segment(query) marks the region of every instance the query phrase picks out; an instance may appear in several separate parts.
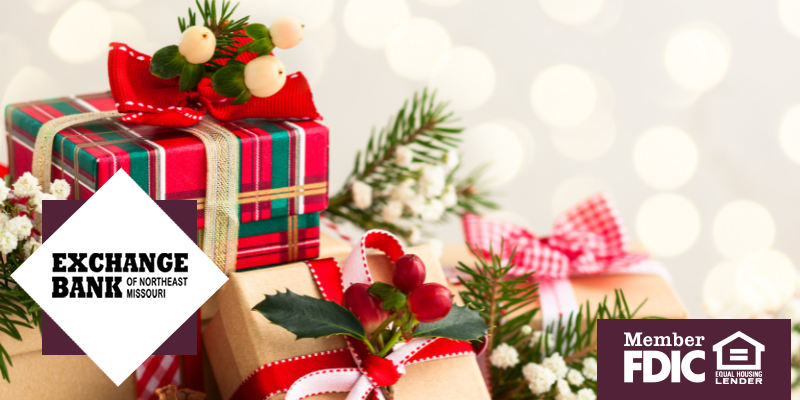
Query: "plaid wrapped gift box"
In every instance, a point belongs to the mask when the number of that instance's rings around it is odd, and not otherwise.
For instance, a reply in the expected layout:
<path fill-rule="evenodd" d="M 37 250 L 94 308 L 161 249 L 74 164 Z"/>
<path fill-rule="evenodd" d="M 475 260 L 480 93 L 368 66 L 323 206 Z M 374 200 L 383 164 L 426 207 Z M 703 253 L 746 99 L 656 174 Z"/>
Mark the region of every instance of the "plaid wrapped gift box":
<path fill-rule="evenodd" d="M 317 229 L 316 233 L 300 233 L 299 223 L 291 227 L 287 217 L 321 212 L 328 206 L 328 128 L 314 121 L 273 121 L 250 119 L 222 124 L 239 138 L 240 152 L 239 178 L 239 215 L 242 232 L 249 233 L 240 239 L 240 256 L 245 248 L 250 250 L 247 265 L 254 266 L 255 260 L 282 262 L 297 261 L 317 252 L 318 240 L 318 215 L 302 219 L 305 225 Z M 118 169 L 124 169 L 144 191 L 156 200 L 197 200 L 197 229 L 203 229 L 206 186 L 206 157 L 204 144 L 192 134 L 172 129 L 111 120 L 103 120 L 66 129 L 59 133 L 54 140 L 52 162 L 52 179 L 62 178 L 74 186 L 71 199 L 89 199 Z M 6 110 L 11 176 L 15 179 L 32 168 L 34 143 L 40 127 L 49 120 L 68 115 L 117 109 L 110 92 L 8 105 Z M 281 252 L 263 249 L 287 245 L 276 240 L 302 236 L 308 238 L 301 250 Z M 282 217 L 283 235 L 277 235 L 276 231 L 258 233 L 257 229 L 269 229 L 270 224 L 248 224 Z M 268 238 L 272 241 L 267 244 L 256 242 Z"/>
<path fill-rule="evenodd" d="M 295 261 L 318 258 L 319 254 L 320 232 L 320 221 L 319 212 L 285 217 L 278 217 L 267 220 L 256 221 L 240 224 L 236 272 Z M 198 229 L 198 242 L 201 248 L 203 244 L 203 231 Z"/>

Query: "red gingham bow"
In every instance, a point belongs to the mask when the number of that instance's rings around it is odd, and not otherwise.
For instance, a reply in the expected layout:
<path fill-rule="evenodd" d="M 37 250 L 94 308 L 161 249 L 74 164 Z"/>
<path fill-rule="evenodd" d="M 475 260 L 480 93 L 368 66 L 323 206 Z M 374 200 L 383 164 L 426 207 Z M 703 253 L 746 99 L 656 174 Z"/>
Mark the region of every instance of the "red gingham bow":
<path fill-rule="evenodd" d="M 178 86 L 179 78 L 166 80 L 154 76 L 149 72 L 151 57 L 137 51 L 122 43 L 110 43 L 108 63 L 110 86 L 118 111 L 127 114 L 120 120 L 145 124 L 178 128 L 191 126 L 199 122 L 207 112 L 217 121 L 224 122 L 248 118 L 281 119 L 295 120 L 306 119 L 321 120 L 315 107 L 309 85 L 301 72 L 287 76 L 286 84 L 279 92 L 272 96 L 264 98 L 252 97 L 247 103 L 240 105 L 229 104 L 235 99 L 221 96 L 214 91 L 209 78 L 203 78 L 195 91 L 181 92 Z M 237 58 L 246 63 L 255 58 L 257 53 L 245 52 Z M 246 43 L 250 38 L 244 38 L 241 43 Z"/>
<path fill-rule="evenodd" d="M 516 247 L 516 253 L 514 259 L 515 266 L 512 272 L 516 276 L 536 271 L 536 279 L 562 279 L 572 275 L 590 275 L 608 272 L 634 265 L 649 258 L 646 254 L 630 253 L 628 247 L 628 237 L 621 218 L 606 193 L 599 193 L 590 197 L 559 216 L 555 221 L 551 236 L 538 238 L 525 228 L 508 222 L 488 219 L 470 214 L 464 216 L 463 221 L 467 243 L 488 255 L 490 247 L 497 252 L 501 247 L 501 240 L 505 239 L 502 258 L 507 260 Z"/>

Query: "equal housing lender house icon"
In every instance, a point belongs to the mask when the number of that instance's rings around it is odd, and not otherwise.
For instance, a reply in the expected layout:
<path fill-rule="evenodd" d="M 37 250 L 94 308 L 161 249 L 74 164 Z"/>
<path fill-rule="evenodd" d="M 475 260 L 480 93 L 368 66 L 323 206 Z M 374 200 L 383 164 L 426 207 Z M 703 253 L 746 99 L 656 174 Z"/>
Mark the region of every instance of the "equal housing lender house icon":
<path fill-rule="evenodd" d="M 761 370 L 761 354 L 765 351 L 765 346 L 752 338 L 739 331 L 714 345 L 713 350 L 717 355 L 717 370 Z"/>

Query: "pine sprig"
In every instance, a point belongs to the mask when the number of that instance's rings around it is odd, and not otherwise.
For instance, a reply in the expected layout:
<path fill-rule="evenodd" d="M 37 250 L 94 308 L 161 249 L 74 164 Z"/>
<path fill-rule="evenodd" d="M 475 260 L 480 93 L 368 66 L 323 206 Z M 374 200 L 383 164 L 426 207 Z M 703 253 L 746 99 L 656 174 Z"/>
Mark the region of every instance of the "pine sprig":
<path fill-rule="evenodd" d="M 458 278 L 465 289 L 461 293 L 462 299 L 480 311 L 487 324 L 493 327 L 488 338 L 488 352 L 504 343 L 517 349 L 520 362 L 515 366 L 504 369 L 491 367 L 492 399 L 536 400 L 553 399 L 558 394 L 555 388 L 546 393 L 535 395 L 528 389 L 528 384 L 521 371 L 529 363 L 541 364 L 546 358 L 558 353 L 563 356 L 566 364 L 575 370 L 581 370 L 583 360 L 588 357 L 597 358 L 597 343 L 593 337 L 598 319 L 634 319 L 646 300 L 631 310 L 621 289 L 615 289 L 613 302 L 610 306 L 607 298 L 598 304 L 593 313 L 589 301 L 580 306 L 576 313 L 561 318 L 543 329 L 537 341 L 531 343 L 531 336 L 523 332 L 523 327 L 529 325 L 539 308 L 522 311 L 537 300 L 538 284 L 531 283 L 532 273 L 515 278 L 510 273 L 514 266 L 513 261 L 504 262 L 491 248 L 487 256 L 477 249 L 469 248 L 477 260 L 471 268 L 462 262 L 457 269 L 467 276 Z M 587 379 L 582 386 L 596 391 L 596 381 Z M 514 250 L 508 260 L 514 260 Z"/>
<path fill-rule="evenodd" d="M 42 310 L 38 305 L 14 280 L 11 276 L 23 262 L 20 256 L 22 252 L 22 242 L 15 251 L 7 255 L 6 262 L 0 264 L 0 333 L 7 335 L 13 339 L 21 341 L 22 337 L 19 328 L 25 328 L 32 329 L 37 326 L 41 331 Z M 8 368 L 13 365 L 10 354 L 0 342 L 0 374 L 5 381 L 10 382 Z"/>
<path fill-rule="evenodd" d="M 358 151 L 351 171 L 341 189 L 331 197 L 326 214 L 334 220 L 350 222 L 363 229 L 385 229 L 398 234 L 408 240 L 424 225 L 417 215 L 404 208 L 401 222 L 383 220 L 380 216 L 383 208 L 391 199 L 386 190 L 397 186 L 410 179 L 418 181 L 422 174 L 421 165 L 441 165 L 456 152 L 462 140 L 460 136 L 463 128 L 450 125 L 458 120 L 447 107 L 449 103 L 436 100 L 436 92 L 429 92 L 427 88 L 420 93 L 415 93 L 387 123 L 380 131 L 373 128 L 364 150 Z M 478 187 L 485 168 L 478 168 L 465 178 L 458 179 L 455 174 L 460 168 L 460 164 L 448 170 L 444 185 L 455 187 L 456 202 L 446 208 L 437 222 L 446 221 L 448 215 L 462 215 L 467 212 L 478 213 L 483 209 L 494 209 L 498 206 L 489 199 L 490 193 Z M 370 186 L 373 194 L 372 204 L 366 208 L 359 208 L 354 204 L 352 186 L 356 182 L 362 182 Z M 413 157 L 410 165 L 397 165 L 396 158 L 400 150 L 411 150 Z"/>

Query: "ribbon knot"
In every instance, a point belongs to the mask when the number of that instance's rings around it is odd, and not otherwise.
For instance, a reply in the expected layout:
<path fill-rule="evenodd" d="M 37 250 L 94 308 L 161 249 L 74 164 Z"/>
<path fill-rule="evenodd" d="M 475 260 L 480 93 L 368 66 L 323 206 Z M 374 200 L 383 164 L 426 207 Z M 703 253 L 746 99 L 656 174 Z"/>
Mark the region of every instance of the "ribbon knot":
<path fill-rule="evenodd" d="M 366 375 L 372 382 L 375 386 L 382 387 L 395 385 L 405 373 L 405 367 L 401 364 L 396 363 L 391 360 L 383 358 L 371 354 L 363 361 L 362 368 Z"/>
<path fill-rule="evenodd" d="M 246 104 L 232 105 L 233 98 L 227 98 L 216 93 L 208 76 L 202 79 L 195 90 L 183 92 L 179 90 L 179 78 L 163 79 L 156 77 L 150 73 L 151 56 L 139 52 L 122 43 L 111 43 L 109 51 L 108 65 L 110 86 L 118 111 L 125 114 L 121 121 L 177 128 L 189 127 L 198 123 L 207 114 L 220 122 L 227 122 L 248 118 L 295 120 L 321 119 L 314 105 L 310 88 L 302 73 L 298 72 L 288 75 L 284 87 L 277 93 L 270 97 L 262 98 L 252 97 Z M 244 52 L 236 59 L 246 63 L 257 57 L 256 53 Z M 239 38 L 239 45 L 249 42 L 251 38 Z M 227 60 L 220 60 L 220 64 L 225 64 Z"/>
<path fill-rule="evenodd" d="M 610 199 L 604 192 L 592 196 L 568 210 L 557 218 L 551 236 L 538 238 L 526 228 L 504 221 L 491 220 L 470 214 L 463 218 L 465 234 L 468 243 L 488 255 L 491 249 L 505 260 L 510 260 L 512 254 L 515 250 L 513 261 L 516 265 L 512 271 L 515 276 L 535 272 L 537 279 L 562 279 L 572 275 L 584 275 L 606 273 L 625 268 L 647 259 L 648 255 L 630 253 L 627 232 L 617 211 Z"/>

